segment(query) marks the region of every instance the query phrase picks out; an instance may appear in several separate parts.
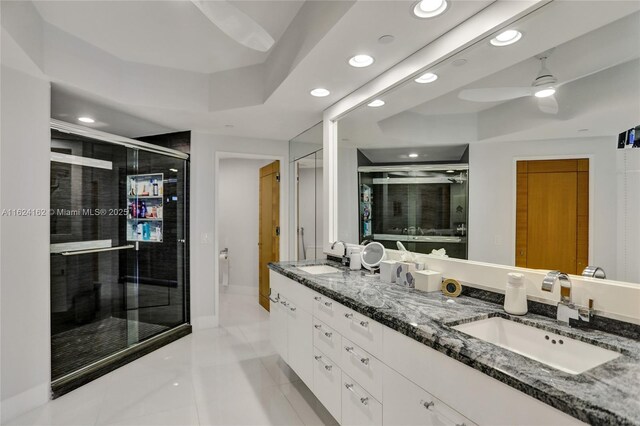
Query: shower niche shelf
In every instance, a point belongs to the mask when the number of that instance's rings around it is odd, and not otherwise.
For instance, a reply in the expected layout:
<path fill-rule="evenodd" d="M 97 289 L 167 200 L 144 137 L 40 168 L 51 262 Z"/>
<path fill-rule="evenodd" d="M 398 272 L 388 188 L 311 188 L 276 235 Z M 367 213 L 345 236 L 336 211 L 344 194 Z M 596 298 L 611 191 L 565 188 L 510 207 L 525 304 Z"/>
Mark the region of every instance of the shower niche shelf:
<path fill-rule="evenodd" d="M 127 204 L 128 208 L 127 225 L 127 241 L 152 242 L 161 243 L 163 240 L 163 186 L 164 176 L 161 172 L 156 174 L 127 175 Z"/>

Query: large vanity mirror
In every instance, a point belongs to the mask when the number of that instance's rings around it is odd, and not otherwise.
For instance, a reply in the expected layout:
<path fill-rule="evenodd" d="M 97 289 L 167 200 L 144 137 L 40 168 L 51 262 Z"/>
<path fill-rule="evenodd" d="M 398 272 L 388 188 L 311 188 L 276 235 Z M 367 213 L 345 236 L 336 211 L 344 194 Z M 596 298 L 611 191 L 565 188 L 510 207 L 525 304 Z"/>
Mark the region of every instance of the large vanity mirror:
<path fill-rule="evenodd" d="M 391 249 L 400 240 L 409 250 L 483 262 L 538 269 L 556 269 L 579 276 L 588 265 L 601 266 L 609 279 L 640 283 L 640 144 L 632 142 L 640 130 L 640 14 L 638 2 L 553 2 L 499 30 L 518 30 L 496 38 L 495 32 L 365 102 L 337 121 L 337 197 L 336 215 L 337 239 L 353 243 L 376 241 Z"/>

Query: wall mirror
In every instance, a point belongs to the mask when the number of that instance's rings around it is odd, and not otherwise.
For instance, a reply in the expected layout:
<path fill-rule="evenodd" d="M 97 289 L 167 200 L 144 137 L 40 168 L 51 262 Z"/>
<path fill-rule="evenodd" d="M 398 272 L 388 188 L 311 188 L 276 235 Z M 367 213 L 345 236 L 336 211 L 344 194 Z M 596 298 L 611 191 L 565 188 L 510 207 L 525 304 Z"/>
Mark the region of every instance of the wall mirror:
<path fill-rule="evenodd" d="M 411 251 L 426 253 L 444 249 L 449 257 L 537 269 L 556 269 L 579 275 L 589 264 L 603 267 L 609 279 L 640 283 L 640 268 L 636 253 L 640 252 L 640 147 L 632 149 L 629 143 L 640 130 L 640 16 L 637 2 L 552 2 L 410 78 L 381 93 L 344 115 L 337 123 L 337 237 L 348 242 L 377 241 L 392 249 L 399 240 Z M 502 30 L 517 30 L 495 38 Z"/>
<path fill-rule="evenodd" d="M 290 234 L 291 238 L 290 245 L 292 252 L 291 260 L 313 260 L 323 258 L 322 242 L 323 230 L 323 213 L 322 206 L 323 186 L 322 123 L 319 123 L 289 141 L 290 175 L 294 177 L 290 181 L 290 200 L 292 200 L 290 213 Z"/>

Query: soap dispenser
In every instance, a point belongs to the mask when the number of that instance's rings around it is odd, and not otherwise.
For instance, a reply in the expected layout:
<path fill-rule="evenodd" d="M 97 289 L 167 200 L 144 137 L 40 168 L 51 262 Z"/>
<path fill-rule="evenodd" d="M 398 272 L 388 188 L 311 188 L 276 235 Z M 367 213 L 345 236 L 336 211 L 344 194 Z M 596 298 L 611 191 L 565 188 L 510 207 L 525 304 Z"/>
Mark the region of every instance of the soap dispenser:
<path fill-rule="evenodd" d="M 508 277 L 505 294 L 504 309 L 507 313 L 515 315 L 522 315 L 526 314 L 528 310 L 527 305 L 527 300 L 526 289 L 524 283 L 524 275 L 519 273 L 508 273 Z"/>

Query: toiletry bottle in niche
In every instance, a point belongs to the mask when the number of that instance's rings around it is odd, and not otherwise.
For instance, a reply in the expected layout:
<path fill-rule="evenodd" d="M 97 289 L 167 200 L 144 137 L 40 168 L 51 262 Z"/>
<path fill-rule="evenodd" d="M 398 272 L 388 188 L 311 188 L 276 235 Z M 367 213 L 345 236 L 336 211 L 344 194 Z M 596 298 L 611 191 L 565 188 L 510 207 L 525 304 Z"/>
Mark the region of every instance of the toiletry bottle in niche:
<path fill-rule="evenodd" d="M 504 309 L 507 313 L 515 315 L 524 315 L 528 312 L 526 289 L 524 281 L 524 275 L 519 273 L 508 273 L 508 278 L 505 291 Z"/>
<path fill-rule="evenodd" d="M 146 218 L 147 214 L 147 209 L 146 204 L 143 200 L 142 202 L 140 214 L 141 219 L 142 218 Z"/>
<path fill-rule="evenodd" d="M 158 196 L 159 194 L 159 189 L 158 184 L 156 180 L 153 180 L 152 182 L 153 192 L 153 196 Z"/>

